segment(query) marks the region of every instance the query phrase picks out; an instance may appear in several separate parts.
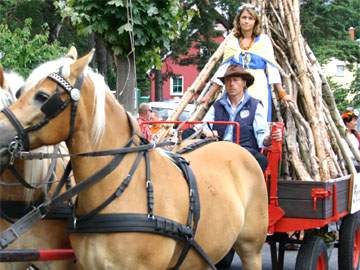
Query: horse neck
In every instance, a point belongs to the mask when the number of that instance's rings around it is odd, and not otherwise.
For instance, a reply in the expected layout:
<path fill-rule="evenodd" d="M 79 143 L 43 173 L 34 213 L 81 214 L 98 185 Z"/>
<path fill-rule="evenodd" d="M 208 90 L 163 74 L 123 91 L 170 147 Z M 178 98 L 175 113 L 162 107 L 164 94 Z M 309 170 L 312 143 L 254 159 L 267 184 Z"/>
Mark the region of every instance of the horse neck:
<path fill-rule="evenodd" d="M 122 106 L 112 97 L 110 93 L 107 93 L 105 103 L 105 129 L 101 138 L 98 144 L 94 145 L 91 140 L 91 129 L 93 122 L 92 111 L 91 106 L 79 106 L 76 118 L 76 130 L 73 134 L 72 138 L 68 143 L 69 153 L 75 153 L 88 152 L 118 148 L 124 147 L 131 137 L 131 130 L 126 112 Z M 84 179 L 106 165 L 113 157 L 108 157 L 72 158 L 72 165 L 75 178 L 77 182 L 81 179 Z M 84 95 L 84 104 L 93 104 L 93 100 L 89 100 L 90 93 L 89 95 Z"/>

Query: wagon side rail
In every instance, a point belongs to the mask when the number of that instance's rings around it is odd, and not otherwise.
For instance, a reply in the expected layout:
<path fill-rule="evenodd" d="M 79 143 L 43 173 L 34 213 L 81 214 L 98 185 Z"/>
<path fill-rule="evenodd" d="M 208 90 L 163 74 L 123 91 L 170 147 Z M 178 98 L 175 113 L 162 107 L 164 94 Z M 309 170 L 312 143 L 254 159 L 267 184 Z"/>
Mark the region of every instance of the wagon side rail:
<path fill-rule="evenodd" d="M 283 233 L 310 229 L 319 228 L 339 220 L 350 213 L 349 206 L 345 201 L 349 201 L 351 196 L 350 193 L 352 181 L 351 180 L 351 175 L 341 177 L 324 182 L 312 182 L 309 184 L 319 184 L 320 187 L 314 187 L 310 186 L 305 195 L 310 198 L 308 204 L 311 205 L 308 210 L 313 212 L 320 211 L 320 206 L 326 201 L 327 208 L 331 209 L 331 213 L 327 216 L 314 218 L 302 216 L 303 209 L 296 209 L 293 211 L 299 211 L 299 216 L 295 217 L 287 214 L 286 210 L 280 200 L 279 189 L 279 167 L 282 157 L 282 142 L 273 141 L 271 146 L 268 150 L 267 156 L 269 163 L 268 167 L 265 173 L 265 179 L 267 183 L 269 195 L 269 224 L 268 231 L 270 234 L 278 232 Z M 339 197 L 340 182 L 345 183 L 349 191 Z M 301 184 L 310 181 L 288 181 L 288 185 L 293 189 L 297 188 L 296 184 Z M 273 130 L 280 129 L 284 130 L 283 123 L 277 122 L 272 125 Z M 346 205 L 339 210 L 339 204 Z M 324 183 L 324 188 L 320 185 Z"/>

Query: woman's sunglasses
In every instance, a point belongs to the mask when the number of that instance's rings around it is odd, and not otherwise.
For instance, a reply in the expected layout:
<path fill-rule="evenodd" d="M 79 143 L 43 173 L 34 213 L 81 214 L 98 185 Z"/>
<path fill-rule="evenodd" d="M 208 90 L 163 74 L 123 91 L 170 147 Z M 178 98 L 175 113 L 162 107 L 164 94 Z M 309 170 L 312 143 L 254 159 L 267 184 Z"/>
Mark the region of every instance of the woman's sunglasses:
<path fill-rule="evenodd" d="M 251 4 L 246 3 L 244 4 L 239 7 L 238 6 L 237 13 L 238 14 L 240 14 L 244 8 L 245 9 L 254 10 L 257 15 L 261 14 L 260 13 L 260 10 L 255 6 Z"/>

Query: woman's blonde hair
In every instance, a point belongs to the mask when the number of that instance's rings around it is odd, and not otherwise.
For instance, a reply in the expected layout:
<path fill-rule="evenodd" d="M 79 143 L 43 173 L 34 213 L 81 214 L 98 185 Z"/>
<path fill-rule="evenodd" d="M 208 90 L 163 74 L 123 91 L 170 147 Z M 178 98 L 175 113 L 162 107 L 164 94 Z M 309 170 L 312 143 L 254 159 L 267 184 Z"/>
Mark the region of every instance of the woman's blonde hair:
<path fill-rule="evenodd" d="M 246 11 L 250 13 L 251 16 L 255 19 L 255 23 L 253 31 L 253 36 L 255 37 L 261 34 L 262 30 L 261 27 L 260 18 L 255 8 L 252 8 L 247 6 L 242 8 L 241 8 L 235 17 L 233 23 L 234 30 L 234 35 L 238 38 L 243 37 L 243 35 L 241 31 L 240 22 L 240 18 L 242 14 Z"/>

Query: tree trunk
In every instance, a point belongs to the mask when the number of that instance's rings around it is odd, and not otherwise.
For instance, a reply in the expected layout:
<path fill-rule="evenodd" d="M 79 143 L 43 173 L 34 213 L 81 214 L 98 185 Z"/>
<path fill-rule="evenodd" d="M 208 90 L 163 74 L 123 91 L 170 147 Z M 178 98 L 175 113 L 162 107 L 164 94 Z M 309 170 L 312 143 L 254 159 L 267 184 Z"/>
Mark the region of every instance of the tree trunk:
<path fill-rule="evenodd" d="M 54 41 L 58 39 L 61 29 L 63 25 L 63 22 L 60 16 L 58 16 L 58 21 L 55 21 L 55 22 L 51 20 L 48 21 L 49 29 L 49 35 L 48 40 L 49 44 L 53 43 Z M 46 3 L 46 9 L 44 12 L 44 14 L 56 14 L 56 9 L 54 5 L 54 1 L 52 0 L 47 0 Z"/>
<path fill-rule="evenodd" d="M 116 96 L 118 100 L 124 107 L 128 111 L 135 116 L 137 112 L 136 110 L 137 108 L 136 93 L 136 80 L 135 67 L 131 57 L 129 58 L 118 56 L 114 56 L 114 62 L 116 69 L 116 74 L 117 78 L 116 83 Z"/>
<path fill-rule="evenodd" d="M 96 51 L 95 52 L 97 67 L 99 73 L 106 77 L 107 73 L 107 67 L 108 69 L 107 60 L 107 50 L 103 41 L 100 35 L 96 34 L 94 35 L 95 47 Z"/>
<path fill-rule="evenodd" d="M 154 70 L 155 78 L 155 101 L 162 101 L 163 99 L 163 80 L 161 70 L 156 69 Z"/>

